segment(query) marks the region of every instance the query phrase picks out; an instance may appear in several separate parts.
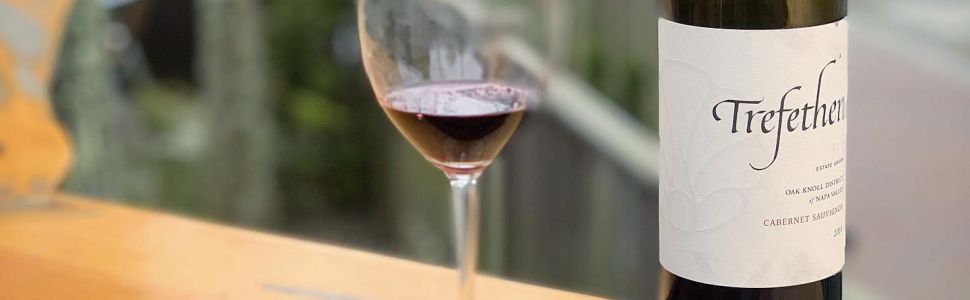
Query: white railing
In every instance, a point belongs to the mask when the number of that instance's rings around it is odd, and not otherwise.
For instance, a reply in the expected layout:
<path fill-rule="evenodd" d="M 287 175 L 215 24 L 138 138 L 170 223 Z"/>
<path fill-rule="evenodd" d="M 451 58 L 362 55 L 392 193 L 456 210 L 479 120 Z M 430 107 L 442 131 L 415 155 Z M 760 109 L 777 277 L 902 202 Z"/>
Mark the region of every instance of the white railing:
<path fill-rule="evenodd" d="M 545 67 L 543 58 L 520 39 L 510 38 L 502 41 L 502 49 L 505 54 L 532 73 L 547 79 L 546 98 L 541 102 L 540 107 L 548 110 L 570 129 L 603 154 L 646 184 L 655 185 L 659 174 L 659 144 L 657 138 L 649 128 L 618 107 L 609 99 L 570 72 L 563 70 L 548 71 Z"/>

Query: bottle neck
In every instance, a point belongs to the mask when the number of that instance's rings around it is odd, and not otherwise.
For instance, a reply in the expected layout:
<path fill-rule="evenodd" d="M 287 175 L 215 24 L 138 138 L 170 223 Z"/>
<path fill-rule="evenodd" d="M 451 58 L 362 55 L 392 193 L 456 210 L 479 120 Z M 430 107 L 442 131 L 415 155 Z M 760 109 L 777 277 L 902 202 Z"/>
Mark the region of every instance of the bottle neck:
<path fill-rule="evenodd" d="M 671 21 L 688 25 L 714 28 L 737 29 L 784 29 L 816 26 L 833 22 L 843 19 L 847 13 L 847 0 L 663 0 L 663 17 Z"/>

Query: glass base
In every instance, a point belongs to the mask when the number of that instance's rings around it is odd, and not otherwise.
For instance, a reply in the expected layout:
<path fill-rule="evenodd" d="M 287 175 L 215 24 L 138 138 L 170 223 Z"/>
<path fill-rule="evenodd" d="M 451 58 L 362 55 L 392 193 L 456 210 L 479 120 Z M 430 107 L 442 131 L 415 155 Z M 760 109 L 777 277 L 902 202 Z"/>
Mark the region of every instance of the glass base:
<path fill-rule="evenodd" d="M 52 195 L 16 195 L 0 194 L 0 213 L 9 212 L 25 211 L 44 210 L 54 209 L 58 206 Z"/>

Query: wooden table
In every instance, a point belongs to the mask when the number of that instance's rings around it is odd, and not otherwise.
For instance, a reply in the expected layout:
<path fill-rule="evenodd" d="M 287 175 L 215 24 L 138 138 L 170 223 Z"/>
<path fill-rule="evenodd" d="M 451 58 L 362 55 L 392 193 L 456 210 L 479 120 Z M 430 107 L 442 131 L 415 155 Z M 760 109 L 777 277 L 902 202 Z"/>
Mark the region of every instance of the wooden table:
<path fill-rule="evenodd" d="M 455 272 L 449 269 L 343 248 L 201 222 L 184 218 L 68 196 L 59 196 L 54 209 L 0 212 L 0 299 L 316 299 L 333 300 L 398 299 L 453 299 L 457 292 Z M 588 297 L 479 275 L 477 292 L 480 299 L 595 299 Z"/>

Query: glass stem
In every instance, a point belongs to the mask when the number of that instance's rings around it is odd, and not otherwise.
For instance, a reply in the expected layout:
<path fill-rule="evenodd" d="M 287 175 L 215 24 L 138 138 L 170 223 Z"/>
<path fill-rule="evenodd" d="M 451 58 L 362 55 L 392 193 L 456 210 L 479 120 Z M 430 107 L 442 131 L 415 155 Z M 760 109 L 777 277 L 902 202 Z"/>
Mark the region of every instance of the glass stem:
<path fill-rule="evenodd" d="M 474 283 L 477 261 L 480 207 L 477 185 L 477 175 L 464 174 L 449 175 L 452 193 L 453 216 L 455 236 L 455 254 L 457 266 L 459 273 L 459 300 L 470 300 L 474 298 Z"/>

